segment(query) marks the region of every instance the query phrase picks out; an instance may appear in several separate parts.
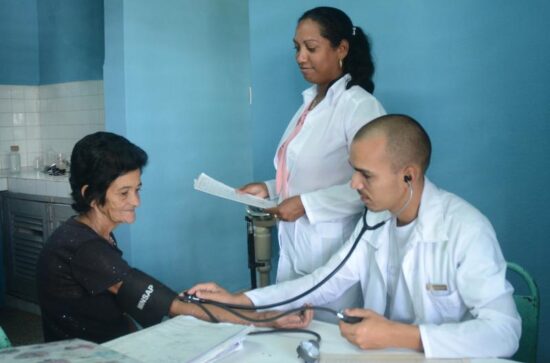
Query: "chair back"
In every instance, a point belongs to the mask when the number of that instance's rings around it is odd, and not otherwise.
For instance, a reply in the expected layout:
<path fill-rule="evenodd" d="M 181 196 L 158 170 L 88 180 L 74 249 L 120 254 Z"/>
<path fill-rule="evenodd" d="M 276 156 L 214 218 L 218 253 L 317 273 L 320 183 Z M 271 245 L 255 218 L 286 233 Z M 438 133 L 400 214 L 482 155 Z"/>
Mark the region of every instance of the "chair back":
<path fill-rule="evenodd" d="M 514 272 L 522 278 L 527 286 L 529 291 L 527 295 L 514 294 L 514 298 L 517 308 L 522 320 L 522 333 L 519 344 L 519 349 L 512 358 L 514 360 L 529 363 L 536 363 L 538 335 L 538 327 L 540 303 L 538 288 L 533 278 L 522 267 L 517 264 L 512 262 L 507 263 L 508 270 Z"/>
<path fill-rule="evenodd" d="M 11 343 L 8 338 L 1 326 L 0 328 L 0 349 L 11 347 Z"/>

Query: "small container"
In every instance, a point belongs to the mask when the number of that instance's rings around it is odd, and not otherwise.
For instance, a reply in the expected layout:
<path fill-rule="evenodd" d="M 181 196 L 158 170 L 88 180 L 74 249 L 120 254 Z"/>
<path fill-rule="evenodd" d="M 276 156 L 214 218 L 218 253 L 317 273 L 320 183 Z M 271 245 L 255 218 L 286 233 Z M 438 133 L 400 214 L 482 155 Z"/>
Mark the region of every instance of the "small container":
<path fill-rule="evenodd" d="M 67 169 L 67 163 L 64 157 L 63 153 L 59 153 L 57 157 L 56 164 L 57 168 L 64 171 Z"/>
<path fill-rule="evenodd" d="M 13 145 L 10 147 L 9 160 L 9 169 L 11 173 L 19 173 L 21 170 L 21 160 L 19 152 L 19 146 L 17 145 Z"/>
<path fill-rule="evenodd" d="M 35 170 L 38 171 L 43 171 L 44 167 L 44 165 L 43 160 L 41 156 L 38 156 L 34 158 L 33 165 Z"/>
<path fill-rule="evenodd" d="M 55 163 L 57 159 L 56 157 L 57 153 L 52 149 L 54 148 L 49 147 L 45 153 L 44 159 L 44 163 L 46 167 L 48 167 Z"/>

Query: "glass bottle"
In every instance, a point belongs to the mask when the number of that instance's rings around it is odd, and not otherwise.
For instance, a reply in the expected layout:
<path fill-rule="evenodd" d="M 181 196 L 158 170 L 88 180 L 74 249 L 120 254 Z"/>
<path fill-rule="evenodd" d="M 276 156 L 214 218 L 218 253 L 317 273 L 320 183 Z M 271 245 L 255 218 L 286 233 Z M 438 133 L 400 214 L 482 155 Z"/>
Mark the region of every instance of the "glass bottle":
<path fill-rule="evenodd" d="M 10 147 L 9 160 L 9 164 L 10 168 L 9 169 L 11 173 L 17 173 L 21 171 L 21 160 L 19 152 L 19 146 L 17 145 L 13 145 Z"/>

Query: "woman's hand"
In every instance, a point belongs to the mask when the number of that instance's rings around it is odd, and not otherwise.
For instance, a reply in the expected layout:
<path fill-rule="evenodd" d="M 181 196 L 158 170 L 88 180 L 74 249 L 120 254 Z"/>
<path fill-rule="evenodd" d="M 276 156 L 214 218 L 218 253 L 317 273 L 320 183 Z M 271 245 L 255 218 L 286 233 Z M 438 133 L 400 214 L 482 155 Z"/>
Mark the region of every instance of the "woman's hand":
<path fill-rule="evenodd" d="M 243 305 L 251 306 L 252 302 L 243 294 L 232 294 L 226 290 L 215 283 L 211 282 L 207 283 L 201 283 L 194 286 L 186 291 L 187 294 L 191 294 L 203 299 L 211 300 L 224 303 Z"/>
<path fill-rule="evenodd" d="M 265 198 L 269 197 L 269 194 L 268 189 L 266 184 L 262 182 L 259 183 L 257 182 L 253 183 L 250 183 L 245 185 L 238 189 L 237 188 L 237 192 L 242 193 L 250 194 L 256 196 L 260 198 Z"/>
<path fill-rule="evenodd" d="M 300 196 L 294 196 L 285 200 L 275 208 L 264 209 L 265 211 L 273 215 L 280 220 L 289 222 L 293 222 L 305 214 L 305 209 L 302 203 Z"/>

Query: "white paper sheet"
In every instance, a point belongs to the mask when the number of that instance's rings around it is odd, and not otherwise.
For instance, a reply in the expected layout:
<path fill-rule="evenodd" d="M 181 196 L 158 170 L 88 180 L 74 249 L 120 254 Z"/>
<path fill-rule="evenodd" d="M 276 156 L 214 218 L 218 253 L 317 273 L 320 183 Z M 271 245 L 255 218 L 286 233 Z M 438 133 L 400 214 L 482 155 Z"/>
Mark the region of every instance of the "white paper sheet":
<path fill-rule="evenodd" d="M 201 173 L 194 181 L 194 187 L 195 189 L 209 194 L 241 203 L 247 205 L 264 209 L 276 207 L 276 202 L 267 199 L 263 199 L 249 194 L 240 194 L 236 192 L 235 188 L 230 187 L 223 183 L 218 181 L 203 173 Z"/>
<path fill-rule="evenodd" d="M 104 346 L 138 360 L 145 362 L 172 363 L 179 362 L 201 363 L 206 362 L 213 362 L 230 354 L 241 347 L 242 341 L 254 327 L 224 323 L 215 324 L 202 321 L 189 316 L 179 316 L 148 328 L 119 338 L 103 344 Z"/>

